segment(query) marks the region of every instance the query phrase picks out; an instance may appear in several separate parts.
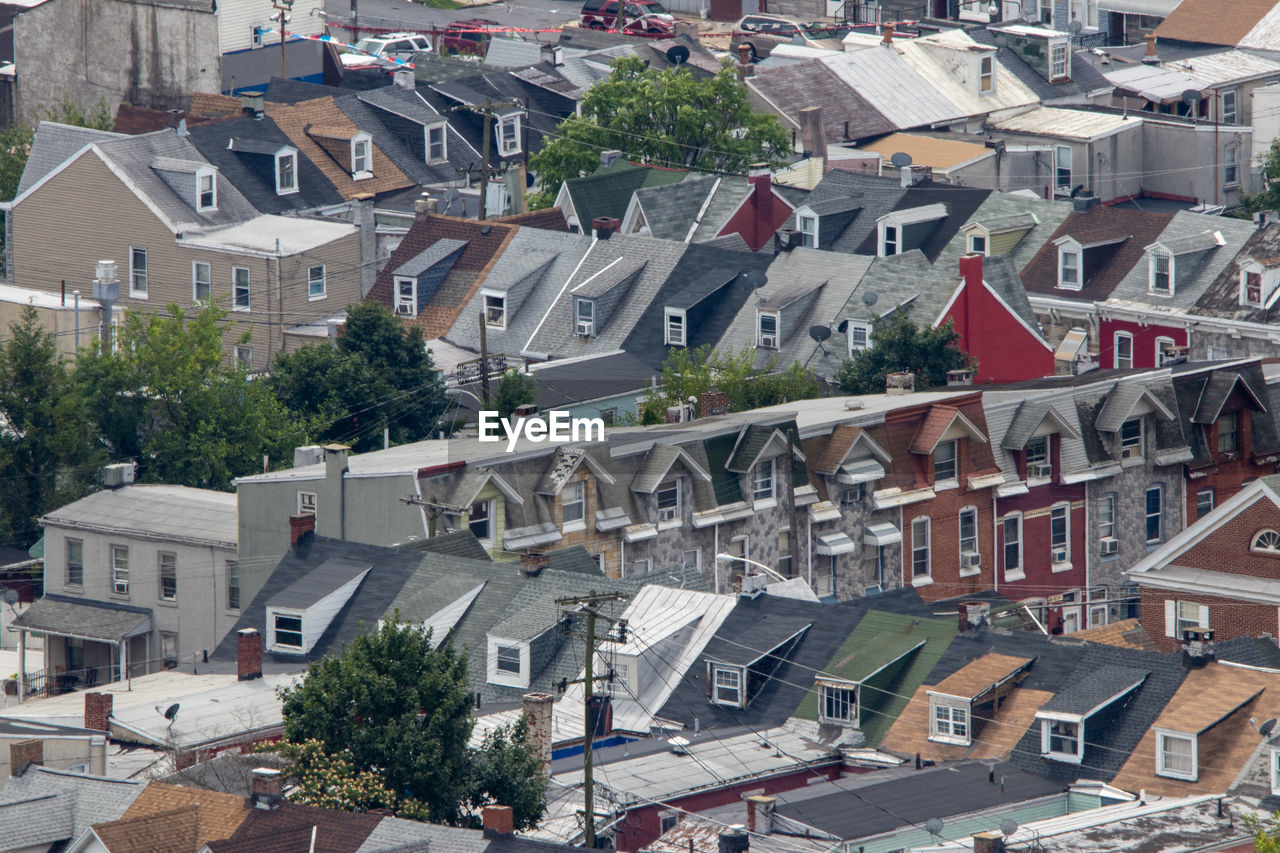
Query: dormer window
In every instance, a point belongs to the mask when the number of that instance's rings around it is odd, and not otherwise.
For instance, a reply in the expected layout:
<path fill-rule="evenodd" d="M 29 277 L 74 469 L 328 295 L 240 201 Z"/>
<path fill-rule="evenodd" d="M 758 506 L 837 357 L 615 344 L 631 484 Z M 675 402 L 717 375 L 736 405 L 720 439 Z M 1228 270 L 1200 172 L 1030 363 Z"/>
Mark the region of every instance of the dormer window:
<path fill-rule="evenodd" d="M 949 484 L 954 485 L 957 480 L 957 440 L 952 440 L 939 442 L 934 452 L 934 484 Z"/>
<path fill-rule="evenodd" d="M 774 470 L 775 462 L 773 458 L 759 460 L 752 470 L 752 497 L 754 502 L 769 501 L 775 499 L 775 481 Z"/>
<path fill-rule="evenodd" d="M 664 344 L 674 346 L 686 346 L 686 316 L 684 310 L 668 308 L 665 312 L 664 329 Z"/>
<path fill-rule="evenodd" d="M 1142 417 L 1128 419 L 1123 422 L 1120 431 L 1121 460 L 1140 459 L 1144 458 L 1144 434 Z"/>
<path fill-rule="evenodd" d="M 1058 256 L 1058 287 L 1063 289 L 1078 290 L 1082 289 L 1081 264 L 1081 254 L 1078 246 L 1071 244 L 1066 244 L 1059 247 Z"/>
<path fill-rule="evenodd" d="M 521 150 L 520 135 L 521 118 L 519 114 L 501 117 L 498 122 L 498 147 L 500 156 L 505 157 L 519 154 Z"/>
<path fill-rule="evenodd" d="M 891 257 L 922 246 L 936 229 L 936 223 L 948 215 L 948 208 L 942 202 L 895 210 L 877 219 L 877 251 L 879 257 Z"/>
<path fill-rule="evenodd" d="M 1050 459 L 1050 446 L 1051 436 L 1045 435 L 1030 439 L 1025 447 L 1027 478 L 1045 479 L 1052 477 L 1052 467 Z"/>
<path fill-rule="evenodd" d="M 969 236 L 969 252 L 984 255 L 988 255 L 988 240 L 985 235 L 976 233 Z"/>
<path fill-rule="evenodd" d="M 443 123 L 426 127 L 424 130 L 425 136 L 426 163 L 432 164 L 447 161 L 447 126 Z"/>
<path fill-rule="evenodd" d="M 1153 249 L 1149 259 L 1149 289 L 1152 294 L 1165 296 L 1172 295 L 1174 286 L 1174 269 L 1175 259 L 1169 254 L 1159 249 Z"/>
<path fill-rule="evenodd" d="M 1227 413 L 1220 416 L 1216 421 L 1217 437 L 1217 449 L 1219 454 L 1236 453 L 1239 449 L 1239 417 L 1237 413 Z"/>
<path fill-rule="evenodd" d="M 563 488 L 561 496 L 562 524 L 562 531 L 567 532 L 585 528 L 585 484 L 581 481 L 568 484 Z"/>
<path fill-rule="evenodd" d="M 351 150 L 351 169 L 353 181 L 372 177 L 371 137 L 367 134 L 358 134 L 351 138 L 350 146 Z"/>
<path fill-rule="evenodd" d="M 297 154 L 291 151 L 287 153 L 280 153 L 275 158 L 275 171 L 276 191 L 278 195 L 292 194 L 298 191 L 297 172 Z"/>
<path fill-rule="evenodd" d="M 818 221 L 816 216 L 810 214 L 808 215 L 797 215 L 796 222 L 797 229 L 802 236 L 802 244 L 806 247 L 817 247 L 818 243 Z"/>
<path fill-rule="evenodd" d="M 1159 776 L 1190 781 L 1195 781 L 1198 777 L 1198 750 L 1197 737 L 1192 734 L 1156 730 L 1156 772 Z"/>
<path fill-rule="evenodd" d="M 1263 292 L 1262 273 L 1258 270 L 1242 269 L 1241 274 L 1241 304 L 1254 307 L 1261 307 L 1263 303 Z"/>
<path fill-rule="evenodd" d="M 493 328 L 506 329 L 506 299 L 505 294 L 483 293 L 485 325 Z"/>
<path fill-rule="evenodd" d="M 1069 48 L 1065 41 L 1050 44 L 1050 83 L 1070 79 Z"/>
<path fill-rule="evenodd" d="M 661 484 L 655 492 L 657 511 L 657 519 L 659 523 L 668 522 L 678 522 L 681 518 L 681 500 L 680 483 L 677 479 Z"/>
<path fill-rule="evenodd" d="M 202 211 L 209 211 L 216 210 L 217 205 L 216 182 L 216 174 L 213 170 L 209 169 L 197 171 L 197 210 Z"/>
<path fill-rule="evenodd" d="M 891 225 L 885 225 L 883 229 L 882 252 L 882 257 L 890 257 L 898 254 L 899 250 L 898 227 Z"/>
<path fill-rule="evenodd" d="M 988 95 L 994 92 L 995 86 L 995 74 L 994 57 L 990 56 L 985 56 L 980 59 L 979 86 L 979 90 L 982 95 Z"/>
<path fill-rule="evenodd" d="M 968 746 L 972 741 L 969 713 L 970 707 L 969 702 L 959 701 L 951 702 L 931 695 L 930 702 L 932 709 L 929 740 Z"/>
<path fill-rule="evenodd" d="M 757 314 L 758 326 L 757 345 L 762 348 L 773 349 L 779 349 L 779 336 L 778 332 L 779 318 L 777 314 L 773 313 L 760 312 Z"/>
<path fill-rule="evenodd" d="M 410 277 L 396 277 L 394 281 L 395 295 L 395 313 L 400 316 L 415 317 L 417 312 L 417 279 Z"/>
<path fill-rule="evenodd" d="M 871 335 L 872 327 L 870 323 L 850 321 L 848 327 L 848 338 L 850 357 L 856 351 L 869 349 L 871 345 Z"/>
<path fill-rule="evenodd" d="M 578 336 L 593 337 L 595 333 L 595 304 L 593 300 L 581 298 L 575 298 L 575 332 Z"/>

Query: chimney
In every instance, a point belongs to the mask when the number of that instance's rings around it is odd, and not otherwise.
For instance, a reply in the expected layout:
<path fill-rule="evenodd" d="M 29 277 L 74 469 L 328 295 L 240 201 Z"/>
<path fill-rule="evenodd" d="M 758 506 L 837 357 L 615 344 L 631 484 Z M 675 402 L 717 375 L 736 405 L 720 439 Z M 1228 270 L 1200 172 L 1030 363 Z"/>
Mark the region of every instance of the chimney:
<path fill-rule="evenodd" d="M 267 810 L 273 810 L 279 807 L 283 797 L 281 772 L 277 769 L 261 767 L 253 770 L 251 776 L 251 791 L 250 802 L 253 808 Z"/>
<path fill-rule="evenodd" d="M 595 232 L 596 237 L 601 240 L 607 240 L 620 228 L 621 222 L 617 218 L 603 217 L 599 217 L 592 220 L 592 226 Z"/>
<path fill-rule="evenodd" d="M 262 677 L 262 657 L 263 653 L 261 633 L 255 628 L 245 628 L 237 631 L 237 670 L 238 680 L 245 681 Z"/>
<path fill-rule="evenodd" d="M 1159 64 L 1160 60 L 1156 50 L 1157 36 L 1153 33 L 1149 33 L 1145 35 L 1146 45 L 1146 51 L 1141 61 L 1145 64 L 1152 65 Z"/>
<path fill-rule="evenodd" d="M 810 107 L 800 110 L 799 115 L 800 132 L 804 155 L 811 157 L 827 158 L 827 146 L 822 118 L 822 111 L 820 107 Z"/>
<path fill-rule="evenodd" d="M 290 536 L 290 542 L 291 546 L 296 546 L 301 539 L 308 533 L 314 533 L 316 526 L 316 516 L 313 514 L 303 514 L 289 516 Z"/>
<path fill-rule="evenodd" d="M 932 180 L 932 166 L 914 164 L 900 168 L 900 182 L 902 187 L 906 188 L 921 185 L 923 182 Z"/>
<path fill-rule="evenodd" d="M 974 853 L 1005 853 L 1005 848 L 1004 839 L 1002 833 L 998 832 L 986 831 L 988 832 L 975 833 L 972 837 Z"/>
<path fill-rule="evenodd" d="M 241 93 L 242 112 L 255 118 L 261 118 L 264 108 L 264 93 L 260 91 L 247 91 Z"/>
<path fill-rule="evenodd" d="M 1253 214 L 1253 222 L 1257 228 L 1262 229 L 1267 227 L 1280 221 L 1280 212 L 1273 210 L 1263 210 Z"/>
<path fill-rule="evenodd" d="M 494 805 L 484 807 L 482 814 L 483 836 L 488 839 L 511 836 L 514 832 L 514 824 L 513 811 L 510 806 Z"/>
<path fill-rule="evenodd" d="M 1084 189 L 1076 196 L 1072 199 L 1074 212 L 1079 213 L 1087 213 L 1100 204 L 1100 200 L 1088 190 Z"/>
<path fill-rule="evenodd" d="M 911 394 L 914 390 L 916 374 L 909 372 L 895 372 L 886 374 L 886 394 L 893 395 Z"/>
<path fill-rule="evenodd" d="M 962 633 L 989 624 L 990 610 L 990 603 L 981 601 L 962 601 L 957 604 L 958 616 L 958 632 Z"/>
<path fill-rule="evenodd" d="M 738 46 L 739 58 L 737 70 L 738 75 L 741 80 L 754 75 L 754 68 L 750 60 L 751 46 L 744 44 Z"/>
<path fill-rule="evenodd" d="M 622 152 L 618 150 L 607 150 L 601 152 L 600 156 L 601 168 L 607 168 L 611 166 L 620 159 L 622 158 Z"/>
<path fill-rule="evenodd" d="M 976 373 L 973 368 L 963 368 L 965 369 L 951 370 L 947 371 L 946 385 L 949 387 L 955 387 L 972 386 Z"/>
<path fill-rule="evenodd" d="M 893 23 L 886 23 L 882 25 L 882 45 L 892 46 L 895 28 Z"/>
<path fill-rule="evenodd" d="M 1215 658 L 1214 645 L 1214 630 L 1202 628 L 1183 629 L 1181 646 L 1183 653 L 1183 664 L 1186 669 L 1199 669 Z"/>
<path fill-rule="evenodd" d="M 95 731 L 109 731 L 109 718 L 113 709 L 113 694 L 105 693 L 92 692 L 84 694 L 84 728 Z"/>
<path fill-rule="evenodd" d="M 323 447 L 316 445 L 311 445 L 307 446 L 299 446 L 294 449 L 294 457 L 293 466 L 296 468 L 320 463 L 323 459 Z"/>
<path fill-rule="evenodd" d="M 521 573 L 527 577 L 537 577 L 549 564 L 549 558 L 546 554 L 532 553 L 522 553 L 519 560 Z"/>
<path fill-rule="evenodd" d="M 418 198 L 414 203 L 415 222 L 425 220 L 432 211 L 428 198 Z"/>
<path fill-rule="evenodd" d="M 749 832 L 761 835 L 768 835 L 772 833 L 773 816 L 777 801 L 775 797 L 760 795 L 746 797 L 748 818 L 747 827 Z"/>
<path fill-rule="evenodd" d="M 406 68 L 396 69 L 393 75 L 393 85 L 397 88 L 403 89 L 409 91 L 415 91 L 416 85 L 415 72 L 411 69 Z"/>
<path fill-rule="evenodd" d="M 702 393 L 698 399 L 698 418 L 721 415 L 728 413 L 729 399 L 727 393 L 717 389 L 713 389 Z"/>
<path fill-rule="evenodd" d="M 754 241 L 748 241 L 752 249 L 756 249 L 763 245 L 775 231 L 774 222 L 774 201 L 771 183 L 771 173 L 768 165 L 763 162 L 749 165 L 748 180 L 754 189 L 756 213 L 756 229 Z"/>
<path fill-rule="evenodd" d="M 967 354 L 972 344 L 971 329 L 975 312 L 981 309 L 975 302 L 976 295 L 983 286 L 983 254 L 970 252 L 959 258 L 959 273 L 965 282 L 961 296 L 963 315 L 963 321 L 960 328 L 956 330 L 960 336 L 961 349 Z"/>
<path fill-rule="evenodd" d="M 165 125 L 169 128 L 176 128 L 179 122 L 185 115 L 183 111 L 179 109 L 168 109 L 165 115 Z"/>
<path fill-rule="evenodd" d="M 743 826 L 735 826 L 719 832 L 718 845 L 718 853 L 746 853 L 749 848 L 749 837 Z"/>
<path fill-rule="evenodd" d="M 536 692 L 525 694 L 522 698 L 523 712 L 527 721 L 529 737 L 539 758 L 541 770 L 545 776 L 550 774 L 552 755 L 552 718 L 554 698 L 551 694 Z"/>
<path fill-rule="evenodd" d="M 36 739 L 14 742 L 10 744 L 10 772 L 12 777 L 22 777 L 31 765 L 43 765 L 43 740 Z"/>

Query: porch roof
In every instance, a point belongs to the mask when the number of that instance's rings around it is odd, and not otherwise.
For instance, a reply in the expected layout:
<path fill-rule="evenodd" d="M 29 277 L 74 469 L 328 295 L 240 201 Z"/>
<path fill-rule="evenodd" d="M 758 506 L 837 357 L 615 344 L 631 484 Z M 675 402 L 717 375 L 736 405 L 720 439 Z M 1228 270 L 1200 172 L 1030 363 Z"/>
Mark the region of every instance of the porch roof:
<path fill-rule="evenodd" d="M 151 609 L 110 602 L 77 599 L 71 597 L 49 594 L 35 602 L 11 623 L 15 629 L 40 631 L 51 634 L 115 643 L 128 638 L 150 632 L 152 625 L 152 613 Z"/>

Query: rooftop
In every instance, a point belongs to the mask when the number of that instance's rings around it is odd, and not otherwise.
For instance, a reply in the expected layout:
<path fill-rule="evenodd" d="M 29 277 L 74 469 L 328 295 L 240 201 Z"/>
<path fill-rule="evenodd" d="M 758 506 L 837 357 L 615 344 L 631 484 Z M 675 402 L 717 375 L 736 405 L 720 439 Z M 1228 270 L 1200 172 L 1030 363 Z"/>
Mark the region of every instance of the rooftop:
<path fill-rule="evenodd" d="M 96 492 L 48 513 L 41 519 L 42 523 L 62 527 L 136 536 L 140 538 L 180 541 L 209 546 L 235 549 L 237 542 L 237 503 L 235 494 L 175 485 L 147 485 L 135 484 Z"/>

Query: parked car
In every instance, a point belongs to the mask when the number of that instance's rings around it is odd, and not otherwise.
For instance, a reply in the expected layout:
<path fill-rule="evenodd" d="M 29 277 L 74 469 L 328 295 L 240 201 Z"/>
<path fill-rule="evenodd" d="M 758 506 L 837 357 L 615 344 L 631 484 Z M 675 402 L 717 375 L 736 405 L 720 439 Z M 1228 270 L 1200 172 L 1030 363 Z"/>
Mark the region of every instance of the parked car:
<path fill-rule="evenodd" d="M 385 68 L 397 64 L 396 60 L 402 62 L 411 61 L 415 54 L 432 52 L 432 48 L 428 37 L 422 34 L 402 32 L 361 39 L 353 46 L 353 50 L 341 54 L 340 58 L 344 69 L 373 68 Z"/>
<path fill-rule="evenodd" d="M 777 45 L 793 43 L 811 47 L 843 51 L 842 39 L 849 32 L 849 28 L 832 23 L 820 22 L 803 22 L 779 16 L 757 14 L 745 16 L 734 27 L 731 38 L 731 49 L 733 56 L 737 58 L 740 44 L 748 47 L 750 61 L 756 61 L 769 55 Z"/>
<path fill-rule="evenodd" d="M 488 47 L 493 35 L 492 29 L 502 27 L 498 21 L 487 19 L 469 19 L 451 23 L 445 28 L 441 41 L 441 52 L 446 54 L 451 53 L 477 56 L 483 58 L 487 53 Z"/>
<path fill-rule="evenodd" d="M 618 31 L 626 34 L 653 37 L 670 36 L 674 29 L 675 19 L 658 0 L 586 0 L 580 13 L 580 26 L 586 28 Z M 623 14 L 619 18 L 620 3 Z"/>

